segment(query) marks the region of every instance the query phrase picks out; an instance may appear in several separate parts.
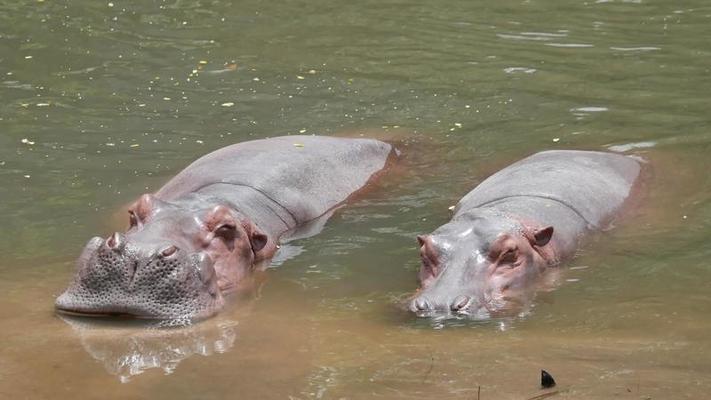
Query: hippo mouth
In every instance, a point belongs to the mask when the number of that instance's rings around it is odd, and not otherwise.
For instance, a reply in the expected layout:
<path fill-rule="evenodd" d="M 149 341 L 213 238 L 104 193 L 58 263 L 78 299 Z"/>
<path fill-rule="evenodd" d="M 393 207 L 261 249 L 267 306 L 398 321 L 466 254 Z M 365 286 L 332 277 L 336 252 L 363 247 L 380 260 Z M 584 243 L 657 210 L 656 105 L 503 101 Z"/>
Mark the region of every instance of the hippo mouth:
<path fill-rule="evenodd" d="M 55 309 L 61 314 L 89 317 L 116 317 L 150 319 L 204 319 L 216 313 L 225 303 L 218 287 L 212 260 L 203 253 L 188 254 L 171 245 L 160 251 L 148 254 L 121 241 L 121 237 L 113 237 L 106 240 L 95 238 L 89 241 L 77 263 L 77 271 L 71 284 L 55 301 Z"/>

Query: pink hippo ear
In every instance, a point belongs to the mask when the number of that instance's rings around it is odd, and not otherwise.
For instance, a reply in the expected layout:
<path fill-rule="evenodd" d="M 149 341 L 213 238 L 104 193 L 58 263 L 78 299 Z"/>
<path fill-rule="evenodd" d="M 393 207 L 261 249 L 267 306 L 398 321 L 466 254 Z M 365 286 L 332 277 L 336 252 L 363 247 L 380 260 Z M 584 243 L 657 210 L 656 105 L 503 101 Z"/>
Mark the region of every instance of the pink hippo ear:
<path fill-rule="evenodd" d="M 534 241 L 533 241 L 535 245 L 540 247 L 544 246 L 551 240 L 554 230 L 553 226 L 549 226 L 547 227 L 535 230 L 533 234 Z"/>
<path fill-rule="evenodd" d="M 243 225 L 250 239 L 250 244 L 253 252 L 256 254 L 264 248 L 267 244 L 269 239 L 267 235 L 262 232 L 255 224 L 250 221 L 244 221 Z"/>

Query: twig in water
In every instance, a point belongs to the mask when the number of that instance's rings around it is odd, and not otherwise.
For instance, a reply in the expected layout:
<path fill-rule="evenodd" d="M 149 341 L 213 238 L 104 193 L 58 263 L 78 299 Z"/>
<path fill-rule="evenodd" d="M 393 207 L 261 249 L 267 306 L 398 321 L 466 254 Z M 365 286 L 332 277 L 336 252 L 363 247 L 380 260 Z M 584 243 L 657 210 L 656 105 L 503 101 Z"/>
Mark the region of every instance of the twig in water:
<path fill-rule="evenodd" d="M 559 391 L 557 390 L 551 392 L 545 393 L 528 398 L 527 400 L 539 400 L 543 399 L 559 394 Z"/>

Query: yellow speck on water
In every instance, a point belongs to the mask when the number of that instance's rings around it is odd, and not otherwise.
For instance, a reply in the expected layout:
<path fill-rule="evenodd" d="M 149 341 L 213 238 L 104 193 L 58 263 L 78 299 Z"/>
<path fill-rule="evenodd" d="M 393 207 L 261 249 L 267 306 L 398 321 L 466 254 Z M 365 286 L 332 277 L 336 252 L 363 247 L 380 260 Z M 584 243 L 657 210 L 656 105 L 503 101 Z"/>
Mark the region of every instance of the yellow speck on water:
<path fill-rule="evenodd" d="M 222 107 L 230 107 L 234 106 L 235 103 L 231 102 L 226 102 L 221 104 Z"/>
<path fill-rule="evenodd" d="M 203 141 L 198 139 L 199 140 L 195 140 L 195 141 L 197 144 L 201 144 L 205 143 Z"/>
<path fill-rule="evenodd" d="M 558 137 L 554 138 L 551 140 L 555 143 L 559 142 L 560 140 L 560 138 L 556 138 Z"/>
<path fill-rule="evenodd" d="M 308 73 L 314 75 L 312 74 L 316 74 L 317 71 L 313 69 L 312 69 L 308 71 Z"/>
<path fill-rule="evenodd" d="M 302 148 L 304 147 L 304 144 L 298 143 L 294 143 L 293 145 L 295 146 L 293 147 Z"/>
<path fill-rule="evenodd" d="M 50 106 L 50 103 L 37 103 L 36 106 L 39 107 L 45 107 Z"/>
<path fill-rule="evenodd" d="M 28 55 L 23 58 L 27 59 L 31 59 L 34 57 L 30 55 Z"/>
<path fill-rule="evenodd" d="M 453 205 L 449 207 L 448 208 L 449 211 L 454 211 L 454 210 L 456 206 L 455 205 Z"/>
<path fill-rule="evenodd" d="M 457 122 L 453 124 L 458 128 L 462 128 L 463 125 L 461 123 Z"/>
<path fill-rule="evenodd" d="M 136 148 L 140 146 L 140 144 L 131 144 L 130 147 L 132 148 Z"/>
<path fill-rule="evenodd" d="M 204 60 L 200 60 L 198 63 L 202 65 L 204 65 L 208 64 L 208 61 Z"/>
<path fill-rule="evenodd" d="M 297 79 L 301 80 L 305 79 L 305 77 L 300 75 L 297 75 Z"/>
<path fill-rule="evenodd" d="M 30 140 L 27 138 L 23 138 L 21 141 L 21 143 L 30 145 L 34 145 L 35 143 L 35 142 Z"/>
<path fill-rule="evenodd" d="M 303 129 L 299 130 L 299 133 L 305 133 L 306 131 L 306 129 Z"/>
<path fill-rule="evenodd" d="M 163 100 L 168 101 L 172 99 L 169 97 L 163 97 Z"/>

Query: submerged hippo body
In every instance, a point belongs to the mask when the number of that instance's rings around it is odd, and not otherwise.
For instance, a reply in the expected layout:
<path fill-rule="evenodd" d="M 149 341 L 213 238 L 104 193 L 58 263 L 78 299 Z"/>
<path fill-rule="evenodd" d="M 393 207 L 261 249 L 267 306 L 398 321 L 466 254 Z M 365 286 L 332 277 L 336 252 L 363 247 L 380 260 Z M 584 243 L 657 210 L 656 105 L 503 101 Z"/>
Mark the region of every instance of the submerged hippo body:
<path fill-rule="evenodd" d="M 224 304 L 223 291 L 232 288 L 249 276 L 255 266 L 272 257 L 281 236 L 333 210 L 385 168 L 395 151 L 389 144 L 372 139 L 351 139 L 313 136 L 288 136 L 240 143 L 220 149 L 195 161 L 154 194 L 144 194 L 129 208 L 130 228 L 124 233 L 115 233 L 106 240 L 97 237 L 90 240 L 77 263 L 77 271 L 71 285 L 56 301 L 56 308 L 63 312 L 100 315 L 115 314 L 149 318 L 204 318 L 217 312 Z"/>
<path fill-rule="evenodd" d="M 639 176 L 640 164 L 636 159 L 618 154 L 582 151 L 546 151 L 531 156 L 515 163 L 491 176 L 462 198 L 456 206 L 451 221 L 435 230 L 432 234 L 418 237 L 422 264 L 419 275 L 421 288 L 410 303 L 410 309 L 421 316 L 455 315 L 479 319 L 516 311 L 542 280 L 547 269 L 573 256 L 584 233 L 606 229 L 627 200 Z"/>

